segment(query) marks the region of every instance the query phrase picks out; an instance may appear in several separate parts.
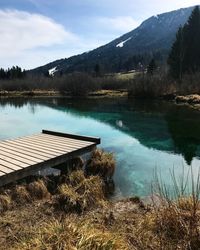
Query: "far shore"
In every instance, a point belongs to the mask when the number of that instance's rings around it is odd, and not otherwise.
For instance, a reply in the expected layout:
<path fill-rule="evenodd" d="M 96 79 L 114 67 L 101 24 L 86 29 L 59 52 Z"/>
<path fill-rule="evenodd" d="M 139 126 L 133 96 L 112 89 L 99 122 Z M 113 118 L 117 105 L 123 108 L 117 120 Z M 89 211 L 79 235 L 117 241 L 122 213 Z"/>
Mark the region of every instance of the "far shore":
<path fill-rule="evenodd" d="M 58 91 L 52 90 L 44 90 L 22 91 L 0 91 L 0 98 L 12 98 L 21 97 L 19 98 L 26 97 L 36 98 L 39 97 L 56 97 L 77 98 L 108 98 L 113 98 L 128 97 L 128 91 L 124 89 L 125 90 L 102 90 L 90 92 L 87 96 L 73 96 L 69 94 L 71 93 L 66 92 L 62 93 Z M 189 107 L 200 111 L 200 95 L 196 94 L 189 95 L 185 95 L 167 94 L 168 95 L 161 96 L 154 99 L 154 100 L 158 100 L 171 101 L 180 106 L 184 105 Z M 134 97 L 130 97 L 133 98 L 134 100 Z M 146 99 L 148 98 L 143 98 Z"/>
<path fill-rule="evenodd" d="M 69 94 L 71 93 L 65 92 L 61 93 L 61 92 L 53 90 L 35 90 L 31 91 L 0 91 L 0 97 L 73 97 Z M 128 91 L 126 90 L 101 90 L 97 91 L 91 92 L 85 97 L 94 97 L 92 98 L 99 97 L 127 97 L 128 95 Z"/>

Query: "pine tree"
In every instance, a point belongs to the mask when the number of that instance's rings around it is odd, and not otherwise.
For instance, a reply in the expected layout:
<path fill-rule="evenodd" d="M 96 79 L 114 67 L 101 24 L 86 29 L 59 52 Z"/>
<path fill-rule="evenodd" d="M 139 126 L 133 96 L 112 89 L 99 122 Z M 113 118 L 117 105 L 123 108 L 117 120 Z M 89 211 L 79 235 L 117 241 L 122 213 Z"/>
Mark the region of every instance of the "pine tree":
<path fill-rule="evenodd" d="M 147 68 L 147 74 L 152 75 L 153 75 L 157 67 L 154 59 L 152 59 L 149 64 Z"/>
<path fill-rule="evenodd" d="M 186 53 L 184 59 L 184 72 L 190 73 L 194 73 L 200 70 L 200 11 L 199 7 L 195 7 L 188 21 L 184 27 L 184 37 L 186 49 Z"/>
<path fill-rule="evenodd" d="M 98 64 L 96 64 L 94 68 L 94 69 L 96 76 L 99 76 L 100 72 L 100 65 Z"/>
<path fill-rule="evenodd" d="M 180 27 L 176 35 L 176 39 L 173 45 L 172 44 L 172 48 L 168 58 L 168 63 L 170 67 L 170 74 L 175 78 L 180 80 L 182 79 L 183 69 L 183 63 L 185 52 L 185 48 L 183 34 L 183 29 L 184 28 Z"/>
<path fill-rule="evenodd" d="M 6 73 L 4 69 L 2 67 L 0 70 L 0 79 L 6 79 Z"/>
<path fill-rule="evenodd" d="M 200 71 L 200 11 L 199 6 L 195 7 L 188 21 L 184 26 L 183 28 L 180 27 L 177 33 L 175 42 L 173 43 L 171 51 L 168 58 L 168 63 L 170 68 L 170 72 L 173 77 L 180 80 L 182 79 L 182 75 L 186 73 L 194 73 L 198 71 Z"/>

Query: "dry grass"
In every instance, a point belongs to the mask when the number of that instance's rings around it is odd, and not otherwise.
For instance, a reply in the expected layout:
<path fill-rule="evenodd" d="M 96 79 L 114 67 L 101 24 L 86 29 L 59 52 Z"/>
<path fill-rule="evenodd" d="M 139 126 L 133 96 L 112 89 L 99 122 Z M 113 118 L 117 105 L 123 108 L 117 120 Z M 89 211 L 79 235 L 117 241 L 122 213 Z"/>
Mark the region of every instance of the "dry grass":
<path fill-rule="evenodd" d="M 25 204 L 27 202 L 31 202 L 32 200 L 31 196 L 26 187 L 27 186 L 17 186 L 13 189 L 15 190 L 12 190 L 11 195 L 12 201 L 13 201 L 19 205 L 20 204 Z"/>
<path fill-rule="evenodd" d="M 199 202 L 200 194 L 200 169 L 198 174 L 194 175 L 192 166 L 185 172 L 184 167 L 181 177 L 177 178 L 173 169 L 171 176 L 173 185 L 173 189 L 169 191 L 166 186 L 158 176 L 156 176 L 156 190 L 160 197 L 159 202 L 159 207 L 155 202 L 152 215 L 154 218 L 154 225 L 156 229 L 158 236 L 166 241 L 171 241 L 171 244 L 181 249 L 200 249 L 200 200 Z"/>
<path fill-rule="evenodd" d="M 9 208 L 10 210 L 11 204 L 11 200 L 10 196 L 6 194 L 2 194 L 1 196 L 0 194 L 0 212 L 4 212 L 8 210 Z"/>
<path fill-rule="evenodd" d="M 85 176 L 83 171 L 81 170 L 76 170 L 78 171 L 73 171 L 69 176 L 69 184 L 74 187 L 78 185 L 84 181 L 85 180 Z"/>
<path fill-rule="evenodd" d="M 97 206 L 102 205 L 104 200 L 105 200 L 103 189 L 103 183 L 99 176 L 94 176 L 87 178 L 84 177 L 84 175 L 83 171 L 77 171 L 72 173 L 69 177 L 69 183 L 63 184 L 60 186 L 58 190 L 59 194 L 56 196 L 55 201 L 55 206 L 65 211 L 66 212 L 70 212 L 81 213 L 87 210 L 89 210 Z"/>
<path fill-rule="evenodd" d="M 29 205 L 19 206 L 3 213 L 0 219 L 0 249 L 20 249 L 51 249 L 108 250 L 147 250 L 151 249 L 160 250 L 173 250 L 177 249 L 186 250 L 195 250 L 200 248 L 200 227 L 199 223 L 200 219 L 200 206 L 196 196 L 180 197 L 174 200 L 164 198 L 164 196 L 160 196 L 159 200 L 159 204 L 145 207 L 138 198 L 125 200 L 114 202 L 105 201 L 101 179 L 96 176 L 85 178 L 83 171 L 79 170 L 71 174 L 66 183 L 58 187 L 59 194 L 53 195 L 53 200 L 59 203 L 57 204 L 66 208 L 61 211 L 52 206 L 52 200 L 42 200 L 34 201 Z M 81 212 L 77 214 L 77 205 L 74 204 L 78 204 Z"/>
<path fill-rule="evenodd" d="M 50 194 L 45 184 L 45 181 L 41 179 L 42 180 L 34 181 L 26 185 L 16 185 L 16 186 L 6 190 L 2 190 L 0 194 L 0 213 L 11 209 L 17 207 L 32 203 L 35 200 L 45 199 L 49 199 L 50 198 Z"/>
<path fill-rule="evenodd" d="M 175 100 L 176 100 L 177 103 L 181 103 L 196 104 L 200 104 L 200 95 L 194 94 L 194 95 L 178 96 L 177 96 Z"/>
<path fill-rule="evenodd" d="M 37 236 L 27 241 L 22 244 L 18 244 L 17 249 L 24 250 L 33 249 L 60 249 L 73 250 L 77 249 L 82 250 L 117 250 L 119 249 L 124 250 L 128 250 L 127 245 L 119 236 L 119 235 L 108 232 L 102 232 L 102 230 L 95 228 L 90 224 L 89 226 L 88 222 L 79 220 L 75 217 L 70 217 L 61 221 L 54 219 L 47 223 L 43 223 L 38 231 Z"/>
<path fill-rule="evenodd" d="M 96 175 L 100 176 L 105 180 L 111 180 L 114 174 L 116 163 L 113 154 L 111 153 L 104 152 L 104 151 L 100 149 L 96 149 L 98 150 L 93 151 L 91 158 L 88 162 L 86 166 L 86 174 L 89 175 Z"/>
<path fill-rule="evenodd" d="M 36 181 L 35 181 L 31 183 L 27 186 L 27 190 L 28 190 L 30 195 L 32 198 L 33 199 L 39 199 L 48 198 L 49 196 L 50 195 L 48 190 L 43 180 L 38 180 Z"/>
<path fill-rule="evenodd" d="M 89 93 L 89 96 L 92 97 L 112 97 L 110 98 L 115 97 L 127 97 L 128 93 L 127 89 L 122 89 L 118 90 L 100 90 L 92 92 Z"/>
<path fill-rule="evenodd" d="M 12 190 L 5 190 L 0 196 L 0 207 L 1 211 L 0 222 L 0 249 L 39 249 L 96 250 L 147 250 L 151 249 L 160 250 L 195 250 L 200 249 L 200 173 L 195 176 L 191 168 L 191 172 L 187 172 L 180 180 L 180 186 L 174 173 L 170 173 L 175 187 L 170 194 L 164 183 L 156 177 L 155 192 L 157 199 L 153 199 L 154 203 L 145 206 L 139 198 L 135 198 L 118 201 L 110 201 L 106 200 L 104 190 L 104 181 L 98 176 L 93 176 L 85 177 L 83 170 L 74 171 L 67 177 L 63 175 L 61 183 L 56 176 L 55 183 L 57 192 L 50 196 L 46 186 L 47 181 L 39 180 L 23 186 L 17 186 Z M 93 157 L 96 156 L 98 165 L 99 158 L 103 160 L 103 166 L 110 163 L 110 157 L 101 151 L 99 152 L 94 152 Z M 189 184 L 191 192 L 186 191 Z"/>
<path fill-rule="evenodd" d="M 119 73 L 115 74 L 115 77 L 120 80 L 131 80 L 139 74 L 141 73 L 135 72 L 129 72 L 127 73 Z"/>

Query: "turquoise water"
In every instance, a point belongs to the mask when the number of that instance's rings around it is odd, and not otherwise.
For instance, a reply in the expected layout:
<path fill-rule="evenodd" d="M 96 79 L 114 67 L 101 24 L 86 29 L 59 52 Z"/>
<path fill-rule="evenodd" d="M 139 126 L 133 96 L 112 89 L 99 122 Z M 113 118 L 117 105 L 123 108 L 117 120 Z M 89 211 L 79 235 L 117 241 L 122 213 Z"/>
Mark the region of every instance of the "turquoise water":
<path fill-rule="evenodd" d="M 97 99 L 81 100 L 61 98 L 35 98 L 31 99 L 7 98 L 2 98 L 0 102 L 0 139 L 7 139 L 39 132 L 44 129 L 101 137 L 102 141 L 101 147 L 109 151 L 114 152 L 117 162 L 117 169 L 114 177 L 116 186 L 116 195 L 120 197 L 134 196 L 135 195 L 145 196 L 151 194 L 151 185 L 155 168 L 159 169 L 165 181 L 170 185 L 169 170 L 173 168 L 178 176 L 182 173 L 182 166 L 188 168 L 192 165 L 195 175 L 200 165 L 200 112 L 188 108 L 183 106 L 176 106 L 171 103 L 147 101 L 136 101 L 124 99 Z"/>

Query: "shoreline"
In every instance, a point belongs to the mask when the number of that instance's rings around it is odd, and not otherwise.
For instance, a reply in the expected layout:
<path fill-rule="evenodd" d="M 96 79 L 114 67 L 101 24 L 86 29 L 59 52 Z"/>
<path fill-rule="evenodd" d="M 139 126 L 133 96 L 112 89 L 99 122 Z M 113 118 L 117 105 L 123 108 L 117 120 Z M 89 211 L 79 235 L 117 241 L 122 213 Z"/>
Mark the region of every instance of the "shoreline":
<path fill-rule="evenodd" d="M 90 99 L 101 98 L 128 98 L 128 90 L 102 90 L 91 92 L 88 95 L 84 96 L 73 96 L 66 92 L 67 93 L 62 93 L 58 91 L 50 90 L 35 90 L 33 91 L 0 91 L 0 99 L 3 98 L 36 98 L 40 97 L 41 98 L 48 98 L 46 97 L 53 98 L 81 98 L 79 99 L 86 98 Z M 156 101 L 163 101 L 172 102 L 176 105 L 181 106 L 186 106 L 195 110 L 200 111 L 200 95 L 196 94 L 184 95 L 169 94 L 161 96 L 154 98 L 149 98 L 149 100 Z M 132 96 L 130 99 L 141 100 L 146 99 L 148 98 L 140 98 Z"/>
<path fill-rule="evenodd" d="M 128 97 L 128 91 L 126 90 L 101 90 L 93 92 L 91 92 L 87 95 L 85 96 L 73 96 L 66 92 L 67 93 L 62 93 L 58 91 L 50 90 L 35 90 L 33 91 L 0 91 L 0 98 L 5 97 L 12 97 L 10 98 L 19 97 L 58 97 L 77 98 L 83 98 L 83 97 L 90 98 L 112 97 Z"/>

